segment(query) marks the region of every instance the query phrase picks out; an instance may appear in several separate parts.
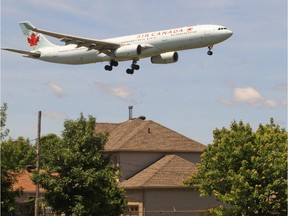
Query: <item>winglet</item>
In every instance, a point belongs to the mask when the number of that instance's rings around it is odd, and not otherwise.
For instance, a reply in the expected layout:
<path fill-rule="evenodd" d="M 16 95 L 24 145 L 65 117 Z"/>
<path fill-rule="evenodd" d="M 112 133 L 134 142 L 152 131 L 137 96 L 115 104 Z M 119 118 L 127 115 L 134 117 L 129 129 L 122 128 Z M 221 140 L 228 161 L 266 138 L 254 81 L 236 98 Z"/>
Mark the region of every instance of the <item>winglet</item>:
<path fill-rule="evenodd" d="M 25 21 L 23 22 L 22 22 L 25 27 L 30 30 L 34 30 L 35 28 L 29 21 Z"/>
<path fill-rule="evenodd" d="M 29 32 L 34 30 L 36 28 L 28 21 L 23 21 L 25 22 L 20 22 L 19 24 L 22 31 L 24 35 L 29 36 L 30 36 L 29 33 Z"/>

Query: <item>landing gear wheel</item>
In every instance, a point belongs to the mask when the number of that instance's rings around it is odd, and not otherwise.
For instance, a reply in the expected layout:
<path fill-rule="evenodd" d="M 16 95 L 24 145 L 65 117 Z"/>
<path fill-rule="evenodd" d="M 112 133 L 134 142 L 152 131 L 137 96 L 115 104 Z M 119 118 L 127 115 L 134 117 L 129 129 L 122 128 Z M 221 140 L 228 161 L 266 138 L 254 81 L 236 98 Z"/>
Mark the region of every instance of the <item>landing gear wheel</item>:
<path fill-rule="evenodd" d="M 113 60 L 112 59 L 109 63 L 109 65 L 107 65 L 104 67 L 106 71 L 112 71 L 114 65 L 114 67 L 117 67 L 118 66 L 118 62 Z"/>
<path fill-rule="evenodd" d="M 211 51 L 213 47 L 213 45 L 209 46 L 208 47 L 209 51 L 206 53 L 210 56 L 213 55 L 213 52 Z"/>
<path fill-rule="evenodd" d="M 140 66 L 136 64 L 132 64 L 131 67 L 133 70 L 139 70 L 140 68 Z"/>
<path fill-rule="evenodd" d="M 131 76 L 134 72 L 134 70 L 130 68 L 129 67 L 126 71 L 127 74 L 131 74 Z"/>
<path fill-rule="evenodd" d="M 111 65 L 107 65 L 104 67 L 106 71 L 112 71 L 113 67 Z"/>
<path fill-rule="evenodd" d="M 212 54 L 213 56 L 213 52 L 210 50 L 206 53 L 211 56 Z"/>
<path fill-rule="evenodd" d="M 133 74 L 134 72 L 134 70 L 139 70 L 140 68 L 139 64 L 138 66 L 137 64 L 137 60 L 133 60 L 131 66 L 131 68 L 128 68 L 126 71 L 127 74 Z"/>
<path fill-rule="evenodd" d="M 118 66 L 118 62 L 116 61 L 112 61 L 111 60 L 110 65 L 116 67 Z"/>

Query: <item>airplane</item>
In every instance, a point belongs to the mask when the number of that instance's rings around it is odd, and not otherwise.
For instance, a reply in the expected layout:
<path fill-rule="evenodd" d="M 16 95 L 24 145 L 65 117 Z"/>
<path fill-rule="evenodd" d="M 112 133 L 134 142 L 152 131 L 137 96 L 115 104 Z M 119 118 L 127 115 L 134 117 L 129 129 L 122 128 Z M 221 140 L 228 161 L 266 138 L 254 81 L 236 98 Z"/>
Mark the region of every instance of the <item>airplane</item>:
<path fill-rule="evenodd" d="M 127 74 L 133 74 L 135 70 L 139 70 L 140 66 L 136 63 L 141 59 L 150 57 L 152 64 L 167 64 L 177 62 L 179 56 L 177 52 L 178 51 L 205 47 L 209 47 L 207 54 L 211 56 L 213 54 L 212 49 L 214 45 L 224 41 L 232 36 L 233 32 L 225 27 L 220 25 L 200 25 L 183 27 L 157 31 L 107 39 L 101 40 L 81 37 L 58 33 L 36 28 L 29 21 L 19 22 L 21 30 L 26 37 L 26 41 L 30 47 L 30 51 L 16 50 L 18 49 L 3 48 L 3 50 L 9 51 L 21 54 L 25 57 L 41 60 L 54 63 L 65 64 L 85 64 L 101 62 L 110 62 L 104 68 L 109 71 L 118 66 L 118 62 L 123 61 L 132 61 L 131 67 L 126 70 Z M 65 46 L 59 46 L 50 42 L 44 35 L 56 38 L 65 43 Z"/>

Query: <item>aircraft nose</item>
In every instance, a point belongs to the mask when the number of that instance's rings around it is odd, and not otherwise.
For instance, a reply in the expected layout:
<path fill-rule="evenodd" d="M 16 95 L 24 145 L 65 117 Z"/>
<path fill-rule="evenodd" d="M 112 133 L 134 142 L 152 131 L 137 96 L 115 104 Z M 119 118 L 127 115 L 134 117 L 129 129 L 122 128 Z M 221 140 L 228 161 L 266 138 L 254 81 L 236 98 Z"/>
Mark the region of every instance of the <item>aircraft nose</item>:
<path fill-rule="evenodd" d="M 227 38 L 231 37 L 233 34 L 233 32 L 231 30 L 227 30 L 226 32 Z"/>

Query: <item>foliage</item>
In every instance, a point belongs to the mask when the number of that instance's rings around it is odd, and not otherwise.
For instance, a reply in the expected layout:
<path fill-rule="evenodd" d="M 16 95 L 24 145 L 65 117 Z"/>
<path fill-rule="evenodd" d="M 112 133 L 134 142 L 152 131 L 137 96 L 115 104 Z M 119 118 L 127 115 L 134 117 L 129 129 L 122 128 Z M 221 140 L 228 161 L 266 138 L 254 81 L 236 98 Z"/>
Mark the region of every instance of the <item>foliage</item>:
<path fill-rule="evenodd" d="M 1 164 L 5 165 L 7 169 L 16 171 L 25 169 L 26 165 L 33 164 L 35 164 L 36 160 L 36 152 L 35 148 L 36 147 L 31 144 L 29 139 L 25 139 L 22 137 L 18 137 L 16 141 L 10 138 L 8 140 L 1 143 Z"/>
<path fill-rule="evenodd" d="M 6 137 L 7 137 L 9 133 L 9 129 L 4 129 L 6 125 L 7 115 L 7 107 L 8 109 L 7 103 L 5 103 L 1 106 L 0 111 L 0 125 L 1 129 L 0 136 L 1 143 L 5 138 Z"/>
<path fill-rule="evenodd" d="M 32 158 L 35 158 L 35 152 L 33 147 L 28 140 L 23 139 L 25 138 L 20 137 L 16 140 L 9 139 L 5 140 L 9 133 L 9 129 L 4 129 L 6 125 L 7 115 L 6 113 L 7 109 L 7 105 L 5 102 L 1 108 L 1 132 L 0 136 L 1 140 L 1 215 L 7 215 L 14 210 L 14 204 L 16 196 L 20 196 L 22 189 L 20 188 L 14 189 L 12 185 L 16 183 L 17 176 L 21 175 L 20 169 L 21 171 L 27 164 L 34 163 Z"/>
<path fill-rule="evenodd" d="M 120 215 L 126 206 L 126 201 L 123 190 L 119 188 L 116 179 L 116 171 L 112 166 L 108 157 L 103 154 L 104 145 L 107 140 L 107 135 L 103 134 L 95 134 L 94 130 L 95 126 L 95 118 L 90 116 L 86 120 L 81 113 L 80 117 L 77 121 L 69 120 L 65 121 L 64 126 L 64 130 L 61 137 L 54 135 L 49 135 L 42 138 L 41 142 L 43 153 L 42 161 L 46 171 L 41 173 L 35 173 L 32 180 L 46 190 L 44 195 L 50 206 L 58 212 L 63 212 L 67 215 Z"/>
<path fill-rule="evenodd" d="M 214 137 L 213 144 L 208 145 L 201 158 L 201 163 L 198 167 L 198 174 L 190 178 L 186 183 L 190 185 L 200 185 L 200 192 L 202 196 L 209 196 L 214 195 L 216 199 L 224 203 L 229 204 L 229 208 L 222 207 L 218 209 L 214 209 L 213 213 L 219 215 L 268 215 L 275 214 L 286 215 L 287 181 L 287 132 L 278 125 L 275 124 L 272 118 L 270 124 L 264 125 L 260 124 L 258 130 L 254 132 L 249 124 L 244 125 L 242 121 L 238 123 L 234 122 L 230 125 L 230 129 L 223 128 L 214 130 Z"/>
<path fill-rule="evenodd" d="M 22 191 L 22 188 L 13 189 L 13 184 L 15 184 L 17 177 L 21 175 L 21 173 L 27 164 L 35 164 L 35 148 L 31 145 L 29 140 L 22 137 L 20 137 L 16 140 L 9 139 L 1 143 L 1 214 L 5 215 L 14 210 L 14 205 L 15 197 L 20 195 Z"/>

